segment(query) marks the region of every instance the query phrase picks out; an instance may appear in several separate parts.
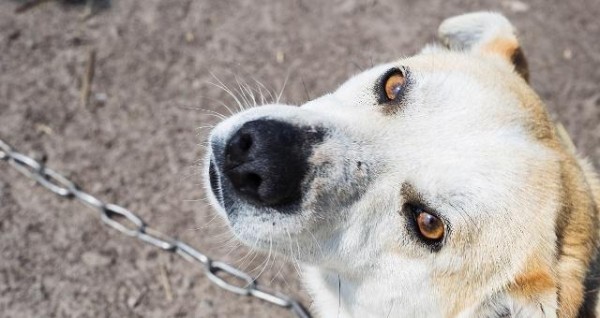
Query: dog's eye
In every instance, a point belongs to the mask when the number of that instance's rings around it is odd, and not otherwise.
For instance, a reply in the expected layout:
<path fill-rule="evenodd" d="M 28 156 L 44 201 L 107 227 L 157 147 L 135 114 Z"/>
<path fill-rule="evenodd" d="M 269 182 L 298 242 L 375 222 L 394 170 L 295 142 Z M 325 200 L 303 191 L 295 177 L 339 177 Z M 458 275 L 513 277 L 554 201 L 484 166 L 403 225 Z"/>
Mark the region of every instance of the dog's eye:
<path fill-rule="evenodd" d="M 412 82 L 410 72 L 408 68 L 401 66 L 403 67 L 395 67 L 388 70 L 377 80 L 374 89 L 374 94 L 379 105 L 383 105 L 383 110 L 388 114 L 394 114 L 401 107 L 397 107 L 402 104 L 403 98 Z"/>
<path fill-rule="evenodd" d="M 386 97 L 391 101 L 395 100 L 400 96 L 406 82 L 404 75 L 400 71 L 392 73 L 388 76 L 384 83 L 384 88 Z"/>
<path fill-rule="evenodd" d="M 416 216 L 416 223 L 420 233 L 425 239 L 433 241 L 438 241 L 442 239 L 444 235 L 445 231 L 444 225 L 441 219 L 434 215 L 427 212 L 426 210 L 418 209 Z"/>

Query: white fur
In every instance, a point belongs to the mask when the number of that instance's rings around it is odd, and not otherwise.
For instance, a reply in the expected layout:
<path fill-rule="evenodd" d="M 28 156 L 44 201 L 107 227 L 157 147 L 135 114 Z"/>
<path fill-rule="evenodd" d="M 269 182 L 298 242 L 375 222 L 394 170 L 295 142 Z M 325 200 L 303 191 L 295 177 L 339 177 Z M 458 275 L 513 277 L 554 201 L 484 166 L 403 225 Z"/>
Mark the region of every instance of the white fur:
<path fill-rule="evenodd" d="M 468 48 L 501 32 L 514 32 L 503 16 L 485 13 L 447 20 L 440 28 L 441 35 L 456 52 L 439 49 L 426 50 L 420 56 L 375 67 L 350 79 L 336 91 L 298 107 L 271 105 L 254 108 L 229 118 L 214 129 L 210 138 L 212 146 L 223 144 L 244 122 L 259 118 L 273 118 L 296 124 L 329 128 L 330 136 L 315 149 L 310 163 L 318 168 L 327 163 L 327 177 L 313 179 L 310 192 L 305 193 L 301 212 L 293 215 L 270 213 L 241 202 L 235 207 L 240 211 L 234 220 L 220 207 L 220 213 L 227 219 L 235 235 L 245 243 L 259 250 L 271 249 L 303 264 L 305 284 L 314 299 L 314 310 L 322 317 L 445 317 L 452 306 L 464 301 L 457 317 L 479 317 L 508 308 L 515 317 L 556 317 L 556 296 L 551 293 L 532 303 L 512 298 L 504 290 L 534 252 L 552 256 L 552 250 L 538 250 L 554 240 L 554 214 L 557 208 L 558 187 L 553 185 L 558 175 L 546 176 L 550 185 L 543 191 L 530 185 L 531 179 L 558 165 L 555 154 L 537 142 L 528 130 L 527 123 L 531 119 L 518 98 L 507 86 L 479 76 L 479 71 L 514 76 L 510 65 L 470 55 Z M 449 220 L 451 226 L 443 247 L 437 252 L 428 251 L 407 229 L 403 207 L 406 200 L 400 192 L 404 183 L 413 185 L 433 208 Z M 373 92 L 375 84 L 386 70 L 400 66 L 410 68 L 411 84 L 406 99 L 394 115 L 384 113 Z M 468 283 L 474 292 L 462 300 L 457 296 Z M 216 199 L 210 196 L 215 206 L 220 206 Z M 347 197 L 358 198 L 350 203 Z"/>

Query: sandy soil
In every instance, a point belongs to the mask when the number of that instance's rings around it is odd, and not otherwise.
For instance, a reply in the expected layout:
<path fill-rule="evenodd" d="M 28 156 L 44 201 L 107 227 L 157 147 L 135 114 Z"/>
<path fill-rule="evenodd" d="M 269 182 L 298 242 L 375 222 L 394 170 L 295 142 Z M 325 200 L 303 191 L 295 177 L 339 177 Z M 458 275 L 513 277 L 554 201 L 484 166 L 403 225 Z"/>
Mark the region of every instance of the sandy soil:
<path fill-rule="evenodd" d="M 227 232 L 203 199 L 198 166 L 207 129 L 196 129 L 218 121 L 209 111 L 227 112 L 217 101 L 233 104 L 224 91 L 209 84 L 215 75 L 234 88 L 237 78 L 252 83 L 256 80 L 278 92 L 288 76 L 283 100 L 296 104 L 329 91 L 361 69 L 413 53 L 433 39 L 438 23 L 446 16 L 488 8 L 504 12 L 520 30 L 524 49 L 529 59 L 533 84 L 557 119 L 564 123 L 581 152 L 590 156 L 598 167 L 600 156 L 600 3 L 596 0 L 564 1 L 412 1 L 408 0 L 340 1 L 207 1 L 113 0 L 111 7 L 82 22 L 83 7 L 49 2 L 21 14 L 13 13 L 19 2 L 0 1 L 0 136 L 28 154 L 47 159 L 49 165 L 74 177 L 82 186 L 102 198 L 131 208 L 159 230 L 179 236 L 212 256 L 232 262 L 258 275 L 264 269 L 259 281 L 308 301 L 292 265 L 252 255 L 229 239 Z M 113 232 L 100 224 L 97 217 L 78 204 L 54 197 L 0 162 L 0 311 L 3 317 L 285 317 L 287 312 L 259 302 L 227 293 L 212 285 L 198 267 Z M 80 89 L 90 48 L 98 53 L 89 104 L 85 107 L 80 100 Z M 167 298 L 160 268 L 165 268 L 173 298 Z"/>

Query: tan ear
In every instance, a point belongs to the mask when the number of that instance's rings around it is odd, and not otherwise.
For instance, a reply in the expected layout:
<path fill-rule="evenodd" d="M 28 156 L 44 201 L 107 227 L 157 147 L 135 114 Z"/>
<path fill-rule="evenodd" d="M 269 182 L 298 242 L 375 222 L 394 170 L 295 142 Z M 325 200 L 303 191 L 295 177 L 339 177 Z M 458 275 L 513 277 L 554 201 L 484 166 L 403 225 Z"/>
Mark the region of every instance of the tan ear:
<path fill-rule="evenodd" d="M 495 54 L 500 56 L 512 64 L 517 72 L 527 81 L 529 80 L 529 73 L 527 63 L 515 33 L 515 30 L 511 23 L 502 15 L 498 13 L 486 12 L 477 12 L 457 16 L 446 19 L 440 26 L 438 30 L 438 36 L 440 40 L 445 46 L 451 50 L 469 51 L 480 54 Z"/>

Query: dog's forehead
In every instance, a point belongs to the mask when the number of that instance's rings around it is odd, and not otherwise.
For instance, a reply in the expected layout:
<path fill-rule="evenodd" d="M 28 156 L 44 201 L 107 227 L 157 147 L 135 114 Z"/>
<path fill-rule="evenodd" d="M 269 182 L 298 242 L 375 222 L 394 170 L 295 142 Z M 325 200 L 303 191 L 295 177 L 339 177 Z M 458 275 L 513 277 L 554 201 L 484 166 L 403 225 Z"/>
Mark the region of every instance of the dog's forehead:
<path fill-rule="evenodd" d="M 353 77 L 343 84 L 332 94 L 340 107 L 334 111 L 357 114 L 358 124 L 368 123 L 365 117 L 365 110 L 372 120 L 385 128 L 393 130 L 394 134 L 414 137 L 416 131 L 419 135 L 419 140 L 430 139 L 431 145 L 454 136 L 459 139 L 455 142 L 463 142 L 466 136 L 512 128 L 516 126 L 525 127 L 531 114 L 525 105 L 535 105 L 537 100 L 528 100 L 530 88 L 513 70 L 509 65 L 499 59 L 478 57 L 467 53 L 443 51 L 432 53 L 427 53 L 389 63 L 376 66 Z M 377 110 L 387 105 L 380 105 L 380 91 L 385 76 L 393 68 L 403 69 L 408 78 L 407 91 L 402 102 L 392 106 L 395 111 L 382 122 L 382 112 Z M 359 106 L 352 111 L 345 106 Z M 365 108 L 361 106 L 375 106 Z"/>
<path fill-rule="evenodd" d="M 378 65 L 368 70 L 362 72 L 350 78 L 337 89 L 334 93 L 335 96 L 339 98 L 351 98 L 359 100 L 363 100 L 363 97 L 372 96 L 377 80 L 389 69 L 400 66 L 400 61 L 379 65 Z"/>
<path fill-rule="evenodd" d="M 530 102 L 522 97 L 529 96 L 530 87 L 514 70 L 510 64 L 495 56 L 485 57 L 474 55 L 467 52 L 455 52 L 442 49 L 427 51 L 415 56 L 376 66 L 352 77 L 340 86 L 333 94 L 343 105 L 368 106 L 377 106 L 380 102 L 378 98 L 386 74 L 395 68 L 403 70 L 408 78 L 408 90 L 401 112 L 393 112 L 398 119 L 411 113 L 417 113 L 421 115 L 425 112 L 435 110 L 431 118 L 444 116 L 443 111 L 452 111 L 456 109 L 462 112 L 471 112 L 470 117 L 481 122 L 491 121 L 497 123 L 505 122 L 507 117 L 514 117 L 511 113 L 522 111 L 522 105 Z"/>

